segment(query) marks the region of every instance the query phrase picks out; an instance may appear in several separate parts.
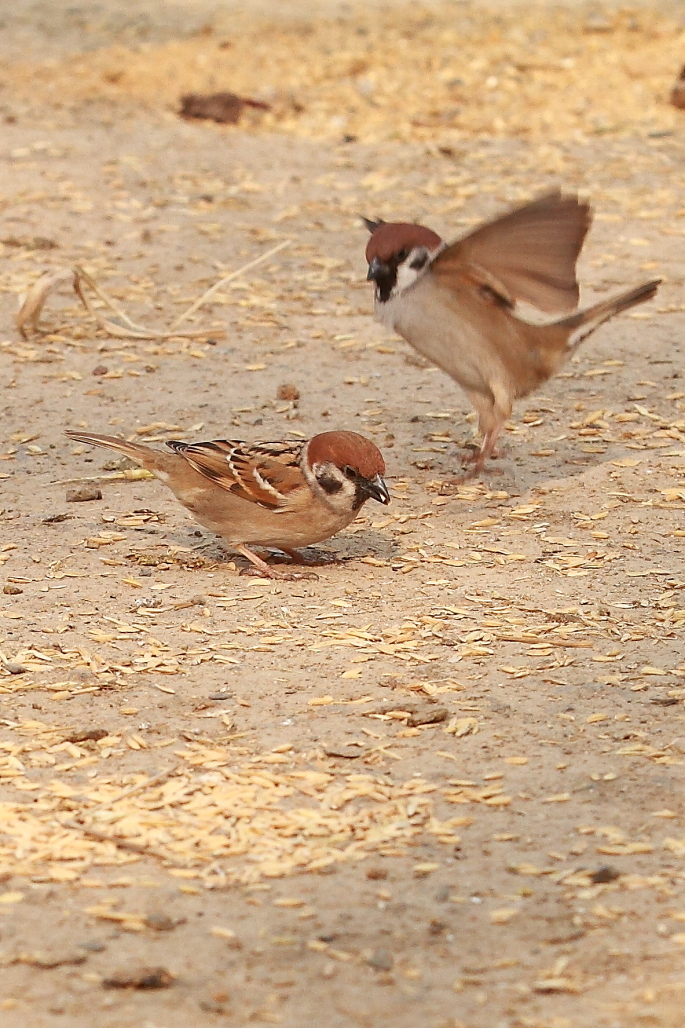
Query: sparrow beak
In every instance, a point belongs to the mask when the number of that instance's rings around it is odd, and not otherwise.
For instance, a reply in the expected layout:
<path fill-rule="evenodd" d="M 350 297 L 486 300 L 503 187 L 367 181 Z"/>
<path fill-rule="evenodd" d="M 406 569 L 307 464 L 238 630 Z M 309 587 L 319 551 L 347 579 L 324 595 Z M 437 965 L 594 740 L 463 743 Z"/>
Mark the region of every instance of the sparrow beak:
<path fill-rule="evenodd" d="M 374 281 L 378 282 L 383 279 L 387 279 L 390 275 L 390 270 L 387 264 L 383 261 L 376 257 L 374 257 L 370 263 L 367 274 L 367 281 Z"/>
<path fill-rule="evenodd" d="M 361 490 L 369 497 L 385 505 L 389 504 L 391 499 L 388 488 L 382 476 L 378 473 L 374 478 L 361 480 L 359 483 Z"/>

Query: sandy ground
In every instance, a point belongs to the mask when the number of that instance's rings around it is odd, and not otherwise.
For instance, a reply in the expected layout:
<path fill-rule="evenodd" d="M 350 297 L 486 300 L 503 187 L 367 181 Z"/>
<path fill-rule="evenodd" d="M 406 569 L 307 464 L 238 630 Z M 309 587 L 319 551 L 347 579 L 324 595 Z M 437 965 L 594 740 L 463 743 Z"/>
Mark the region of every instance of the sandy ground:
<path fill-rule="evenodd" d="M 7 1028 L 280 1024 L 289 1028 L 622 1028 L 682 1025 L 685 956 L 684 659 L 685 388 L 682 381 L 684 127 L 659 100 L 647 113 L 658 128 L 599 130 L 555 141 L 474 130 L 442 139 L 307 138 L 299 132 L 184 123 L 168 107 L 133 96 L 51 94 L 45 63 L 27 92 L 26 65 L 116 43 L 134 49 L 136 24 L 151 46 L 181 39 L 231 12 L 226 6 L 135 4 L 84 5 L 52 4 L 3 11 L 0 350 L 0 557 L 4 590 L 0 607 L 0 1009 Z M 665 280 L 655 302 L 602 328 L 560 376 L 515 411 L 499 457 L 479 484 L 450 484 L 474 435 L 473 417 L 455 386 L 372 321 L 358 213 L 417 217 L 449 235 L 556 183 L 588 191 L 598 214 L 580 264 L 584 303 L 655 275 Z M 131 479 L 113 455 L 69 443 L 63 429 L 78 426 L 142 438 L 304 438 L 324 428 L 347 427 L 369 434 L 385 452 L 394 504 L 387 510 L 369 505 L 353 528 L 318 549 L 341 557 L 305 583 L 257 582 L 201 532 L 158 482 Z M 47 332 L 22 341 L 12 323 L 18 295 L 46 269 L 82 264 L 136 321 L 162 329 L 219 277 L 287 239 L 290 247 L 225 290 L 192 321 L 201 337 L 142 341 L 105 336 L 63 287 L 45 306 Z M 66 503 L 73 480 L 98 479 L 102 500 Z M 140 976 L 155 967 L 158 989 L 112 986 Z M 297 405 L 277 398 L 286 382 L 300 391 Z M 456 4 L 474 20 L 491 18 L 476 6 Z M 611 33 L 600 25 L 595 38 L 611 49 Z M 361 16 L 345 8 L 346 32 Z"/>

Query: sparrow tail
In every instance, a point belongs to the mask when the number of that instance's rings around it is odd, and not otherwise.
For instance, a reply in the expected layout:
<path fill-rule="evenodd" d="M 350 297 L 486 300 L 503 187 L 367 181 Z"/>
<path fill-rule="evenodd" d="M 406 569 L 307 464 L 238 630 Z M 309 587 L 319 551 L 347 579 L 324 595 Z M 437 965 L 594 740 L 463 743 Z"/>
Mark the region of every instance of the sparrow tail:
<path fill-rule="evenodd" d="M 67 431 L 66 435 L 75 441 L 111 449 L 120 452 L 147 470 L 153 473 L 168 473 L 170 462 L 175 462 L 175 458 L 141 444 L 128 441 L 120 437 L 104 435 L 89 432 Z"/>
<path fill-rule="evenodd" d="M 592 307 L 577 313 L 557 322 L 557 326 L 568 329 L 567 349 L 573 350 L 601 325 L 615 315 L 653 298 L 656 293 L 661 280 L 656 279 L 633 288 L 599 303 Z"/>

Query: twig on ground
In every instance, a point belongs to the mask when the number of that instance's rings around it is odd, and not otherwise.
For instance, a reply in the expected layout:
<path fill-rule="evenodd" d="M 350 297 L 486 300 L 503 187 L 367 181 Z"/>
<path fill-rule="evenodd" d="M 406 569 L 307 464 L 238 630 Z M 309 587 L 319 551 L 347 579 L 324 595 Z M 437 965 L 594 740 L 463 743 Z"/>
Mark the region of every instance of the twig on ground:
<path fill-rule="evenodd" d="M 180 315 L 169 329 L 163 330 L 150 329 L 136 323 L 122 310 L 81 266 L 77 265 L 71 268 L 62 268 L 43 274 L 20 300 L 19 308 L 15 320 L 22 338 L 27 339 L 30 334 L 51 331 L 40 326 L 39 322 L 42 311 L 48 296 L 63 284 L 69 282 L 86 310 L 104 332 L 113 337 L 146 340 L 163 340 L 171 337 L 196 338 L 224 334 L 224 330 L 216 327 L 209 329 L 185 329 L 178 327 L 205 303 L 224 285 L 270 258 L 290 244 L 292 240 L 285 240 L 264 254 L 219 280 Z M 83 288 L 85 284 L 118 320 L 107 318 L 94 307 Z"/>

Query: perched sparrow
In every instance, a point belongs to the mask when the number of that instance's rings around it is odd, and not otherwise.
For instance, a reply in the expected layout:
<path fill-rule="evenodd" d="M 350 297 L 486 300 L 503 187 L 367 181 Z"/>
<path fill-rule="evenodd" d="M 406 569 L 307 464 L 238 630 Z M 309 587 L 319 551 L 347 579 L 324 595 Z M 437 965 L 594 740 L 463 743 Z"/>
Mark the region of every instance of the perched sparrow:
<path fill-rule="evenodd" d="M 591 221 L 591 207 L 556 191 L 481 226 L 449 246 L 432 230 L 415 224 L 363 220 L 371 233 L 366 252 L 369 280 L 375 281 L 375 317 L 404 338 L 417 350 L 445 371 L 461 385 L 478 413 L 483 440 L 472 471 L 479 474 L 493 449 L 515 399 L 525 397 L 552 376 L 585 338 L 612 316 L 653 297 L 661 280 L 650 281 L 589 308 L 547 324 L 532 324 L 514 313 L 517 301 L 525 302 L 548 314 L 575 310 L 579 297 L 575 264 Z"/>
<path fill-rule="evenodd" d="M 217 535 L 232 549 L 246 557 L 268 578 L 302 577 L 272 568 L 248 547 L 255 546 L 281 550 L 298 563 L 308 563 L 293 549 L 328 539 L 353 521 L 368 497 L 387 505 L 391 500 L 383 476 L 386 467 L 382 455 L 373 443 L 355 432 L 337 431 L 322 433 L 303 443 L 273 442 L 249 444 L 236 441 L 218 440 L 192 444 L 174 440 L 167 441 L 172 454 L 121 438 L 74 430 L 66 433 L 71 439 L 120 451 L 162 480 L 199 522 Z"/>

